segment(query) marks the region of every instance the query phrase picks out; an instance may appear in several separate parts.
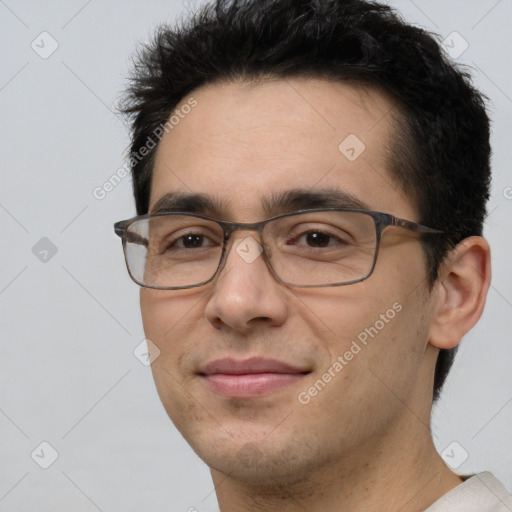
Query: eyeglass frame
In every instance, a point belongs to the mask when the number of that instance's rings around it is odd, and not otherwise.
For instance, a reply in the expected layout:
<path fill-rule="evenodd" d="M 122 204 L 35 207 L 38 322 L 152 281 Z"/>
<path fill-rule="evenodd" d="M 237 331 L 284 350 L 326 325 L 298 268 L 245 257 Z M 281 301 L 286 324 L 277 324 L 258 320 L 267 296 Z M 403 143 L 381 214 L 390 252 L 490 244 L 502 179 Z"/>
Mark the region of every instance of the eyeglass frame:
<path fill-rule="evenodd" d="M 136 284 L 146 288 L 162 290 L 178 290 L 196 288 L 212 282 L 219 273 L 226 260 L 228 242 L 232 233 L 238 230 L 257 231 L 263 241 L 263 230 L 266 224 L 277 219 L 304 213 L 325 212 L 346 212 L 367 214 L 373 218 L 376 231 L 376 244 L 372 264 L 369 272 L 360 278 L 345 282 L 314 285 L 299 285 L 287 282 L 279 277 L 274 269 L 264 244 L 261 244 L 266 261 L 271 272 L 277 281 L 288 286 L 304 288 L 314 288 L 338 286 L 343 286 L 361 282 L 369 278 L 372 274 L 376 265 L 383 231 L 386 227 L 393 226 L 401 227 L 420 234 L 444 234 L 445 232 L 394 216 L 390 214 L 372 210 L 340 207 L 332 208 L 320 207 L 322 208 L 304 209 L 288 212 L 273 216 L 261 221 L 252 223 L 242 223 L 221 220 L 206 215 L 189 212 L 174 211 L 166 212 L 150 213 L 119 221 L 114 224 L 115 233 L 121 238 L 126 265 L 129 275 Z M 176 215 L 187 216 L 214 222 L 220 226 L 223 232 L 223 241 L 222 250 L 217 268 L 211 277 L 205 281 L 189 286 L 169 287 L 153 286 L 142 283 L 133 276 L 128 261 L 126 249 L 128 228 L 134 222 L 152 218 L 176 216 Z M 147 242 L 140 245 L 148 246 Z"/>

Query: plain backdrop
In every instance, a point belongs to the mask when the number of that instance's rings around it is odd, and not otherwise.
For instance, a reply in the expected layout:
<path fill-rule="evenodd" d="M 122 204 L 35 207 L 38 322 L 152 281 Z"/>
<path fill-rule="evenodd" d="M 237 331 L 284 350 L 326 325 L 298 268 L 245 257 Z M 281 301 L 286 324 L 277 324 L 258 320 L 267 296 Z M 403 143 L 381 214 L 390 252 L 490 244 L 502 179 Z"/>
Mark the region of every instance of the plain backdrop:
<path fill-rule="evenodd" d="M 209 472 L 176 431 L 159 401 L 149 368 L 135 356 L 143 351 L 143 334 L 138 303 L 138 287 L 129 279 L 124 264 L 120 241 L 113 233 L 113 222 L 135 215 L 129 176 L 98 200 L 93 193 L 122 167 L 129 134 L 114 108 L 125 85 L 132 53 L 139 42 L 147 41 L 157 24 L 173 21 L 197 3 L 166 0 L 80 0 L 56 1 L 0 0 L 0 228 L 1 232 L 0 271 L 0 511 L 186 511 L 193 507 L 200 512 L 218 510 Z M 432 429 L 438 450 L 456 455 L 459 473 L 491 470 L 512 492 L 512 344 L 509 330 L 512 313 L 512 276 L 510 269 L 512 202 L 512 64 L 510 59 L 512 8 L 511 0 L 394 0 L 388 3 L 398 8 L 409 21 L 438 33 L 458 61 L 470 67 L 476 84 L 491 100 L 494 181 L 485 232 L 492 246 L 493 279 L 484 316 L 463 343 L 441 399 L 433 415 Z"/>

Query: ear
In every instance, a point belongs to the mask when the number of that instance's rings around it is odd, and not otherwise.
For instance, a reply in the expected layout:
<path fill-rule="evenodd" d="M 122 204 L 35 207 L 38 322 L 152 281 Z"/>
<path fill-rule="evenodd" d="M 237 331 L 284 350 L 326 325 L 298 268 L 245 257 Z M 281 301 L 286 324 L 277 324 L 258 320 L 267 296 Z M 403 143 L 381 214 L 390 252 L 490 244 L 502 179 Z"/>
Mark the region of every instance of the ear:
<path fill-rule="evenodd" d="M 458 345 L 463 337 L 477 322 L 483 311 L 491 279 L 490 256 L 490 247 L 486 240 L 479 236 L 473 236 L 465 239 L 452 249 L 441 266 L 436 287 L 437 298 L 429 334 L 429 341 L 431 345 L 441 349 L 449 349 Z"/>

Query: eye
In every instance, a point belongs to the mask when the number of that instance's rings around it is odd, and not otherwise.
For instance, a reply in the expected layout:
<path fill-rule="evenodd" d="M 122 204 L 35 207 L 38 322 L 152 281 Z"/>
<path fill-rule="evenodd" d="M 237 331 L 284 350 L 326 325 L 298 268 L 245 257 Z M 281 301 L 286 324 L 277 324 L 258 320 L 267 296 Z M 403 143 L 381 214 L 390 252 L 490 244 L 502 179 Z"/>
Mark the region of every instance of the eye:
<path fill-rule="evenodd" d="M 296 239 L 298 245 L 302 245 L 304 244 L 310 247 L 325 247 L 337 245 L 344 242 L 330 233 L 328 233 L 316 230 L 317 231 L 310 231 L 301 235 L 301 236 Z"/>
<path fill-rule="evenodd" d="M 178 250 L 190 250 L 214 247 L 219 245 L 205 234 L 191 232 L 182 235 L 169 237 L 164 245 L 165 251 Z"/>
<path fill-rule="evenodd" d="M 297 226 L 291 230 L 287 237 L 286 245 L 304 249 L 319 249 L 323 248 L 330 249 L 338 249 L 349 246 L 352 240 L 349 234 L 342 230 L 325 224 L 321 226 Z"/>
<path fill-rule="evenodd" d="M 191 249 L 215 245 L 207 237 L 201 234 L 190 233 L 179 238 L 175 241 L 169 244 L 168 248 L 173 247 Z"/>

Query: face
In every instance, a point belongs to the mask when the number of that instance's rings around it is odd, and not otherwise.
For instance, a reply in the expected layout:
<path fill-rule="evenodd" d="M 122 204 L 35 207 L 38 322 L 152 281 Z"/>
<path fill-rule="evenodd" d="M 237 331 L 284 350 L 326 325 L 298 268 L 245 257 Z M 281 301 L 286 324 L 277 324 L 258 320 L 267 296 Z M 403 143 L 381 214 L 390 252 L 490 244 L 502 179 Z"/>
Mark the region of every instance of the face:
<path fill-rule="evenodd" d="M 361 456 L 365 450 L 370 453 L 382 440 L 419 422 L 418 417 L 428 417 L 436 352 L 427 344 L 431 305 L 422 250 L 415 234 L 393 226 L 385 230 L 376 267 L 370 278 L 352 285 L 321 288 L 301 288 L 282 285 L 272 275 L 262 254 L 249 264 L 235 249 L 242 239 L 259 237 L 256 232 L 234 231 L 225 264 L 213 283 L 187 290 L 141 289 L 141 309 L 146 336 L 161 350 L 151 367 L 165 410 L 191 446 L 215 473 L 253 481 L 284 481 Z M 283 210 L 268 211 L 268 199 L 294 190 L 348 194 L 376 210 L 417 222 L 415 208 L 388 173 L 389 142 L 393 136 L 391 102 L 375 91 L 364 91 L 345 84 L 309 79 L 291 79 L 251 83 L 212 84 L 192 92 L 197 105 L 162 138 L 157 152 L 150 198 L 150 213 L 165 194 L 202 194 L 209 197 L 217 208 L 203 213 L 234 222 L 257 222 Z"/>

